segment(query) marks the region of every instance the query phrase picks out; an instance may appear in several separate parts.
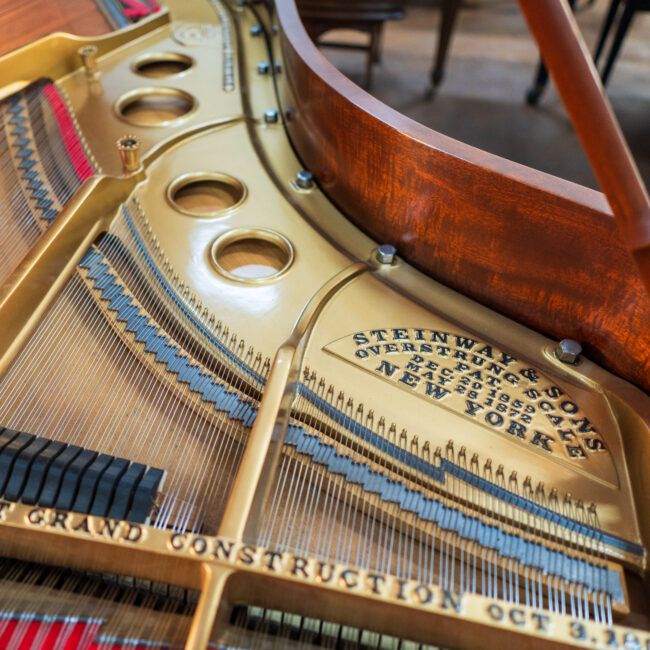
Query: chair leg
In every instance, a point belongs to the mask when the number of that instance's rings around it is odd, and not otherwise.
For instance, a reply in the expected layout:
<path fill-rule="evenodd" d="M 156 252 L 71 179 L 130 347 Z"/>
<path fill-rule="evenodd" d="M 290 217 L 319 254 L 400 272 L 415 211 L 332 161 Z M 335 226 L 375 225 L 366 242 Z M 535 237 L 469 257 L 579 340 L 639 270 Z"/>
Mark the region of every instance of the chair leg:
<path fill-rule="evenodd" d="M 372 83 L 372 68 L 377 56 L 377 50 L 379 45 L 380 27 L 380 23 L 373 25 L 370 34 L 370 43 L 368 53 L 366 66 L 364 86 L 366 90 L 370 90 Z"/>
<path fill-rule="evenodd" d="M 381 63 L 381 51 L 383 38 L 384 28 L 384 23 L 379 23 L 377 33 L 378 31 L 375 46 L 375 51 L 373 55 L 373 63 Z"/>
<path fill-rule="evenodd" d="M 602 75 L 602 82 L 604 86 L 612 69 L 617 55 L 636 10 L 635 2 L 632 0 L 627 0 L 624 11 L 618 26 Z"/>
<path fill-rule="evenodd" d="M 526 100 L 529 105 L 535 105 L 538 101 L 548 81 L 548 71 L 542 59 L 540 59 L 535 79 L 532 86 L 529 89 L 526 94 Z"/>
<path fill-rule="evenodd" d="M 620 5 L 621 0 L 611 0 L 610 6 L 604 22 L 594 55 L 594 63 L 597 65 L 609 32 L 611 28 Z"/>
<path fill-rule="evenodd" d="M 434 87 L 438 85 L 443 78 L 445 61 L 447 56 L 447 52 L 460 4 L 460 0 L 443 0 L 440 34 L 434 67 L 431 76 L 432 83 Z"/>
<path fill-rule="evenodd" d="M 526 93 L 526 102 L 530 105 L 536 105 L 548 82 L 549 74 L 544 62 L 540 56 L 537 72 L 533 84 Z M 575 5 L 577 0 L 569 0 L 569 5 L 572 12 L 575 11 Z"/>

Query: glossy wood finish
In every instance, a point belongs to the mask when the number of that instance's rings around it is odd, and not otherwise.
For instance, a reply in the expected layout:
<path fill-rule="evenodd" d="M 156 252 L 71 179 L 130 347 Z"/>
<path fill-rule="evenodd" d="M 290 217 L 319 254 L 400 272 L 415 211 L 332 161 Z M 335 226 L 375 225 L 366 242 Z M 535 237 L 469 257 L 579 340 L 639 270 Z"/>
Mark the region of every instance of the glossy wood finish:
<path fill-rule="evenodd" d="M 110 32 L 110 27 L 99 10 L 94 0 L 0 0 L 0 55 L 53 32 L 62 31 L 85 36 L 97 35 Z"/>
<path fill-rule="evenodd" d="M 557 339 L 568 337 L 582 341 L 588 356 L 648 391 L 650 387 L 650 303 L 634 259 L 623 242 L 605 197 L 600 193 L 491 155 L 423 127 L 374 99 L 332 67 L 311 43 L 301 24 L 293 1 L 276 3 L 282 28 L 281 43 L 284 58 L 283 103 L 289 111 L 288 130 L 298 153 L 330 197 L 349 218 L 378 241 L 394 244 L 403 258 L 440 281 L 514 319 Z"/>
<path fill-rule="evenodd" d="M 536 0 L 518 0 L 563 100 L 601 187 L 605 193 L 616 217 L 622 238 L 637 260 L 643 280 L 650 293 L 650 267 L 646 262 L 650 247 L 650 199 L 603 90 L 597 70 L 585 48 L 578 28 L 567 4 L 559 0 L 540 3 Z"/>

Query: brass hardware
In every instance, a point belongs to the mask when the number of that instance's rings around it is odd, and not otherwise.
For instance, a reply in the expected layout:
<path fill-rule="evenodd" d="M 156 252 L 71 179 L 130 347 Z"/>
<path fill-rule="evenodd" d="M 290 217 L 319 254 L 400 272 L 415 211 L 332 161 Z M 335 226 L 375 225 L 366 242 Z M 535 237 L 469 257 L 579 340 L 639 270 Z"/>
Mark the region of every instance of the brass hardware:
<path fill-rule="evenodd" d="M 85 70 L 85 73 L 88 78 L 93 80 L 97 79 L 99 75 L 97 65 L 96 57 L 98 50 L 97 46 L 87 45 L 79 48 L 78 52 Z"/>
<path fill-rule="evenodd" d="M 117 146 L 125 173 L 132 173 L 140 169 L 141 165 L 140 156 L 140 141 L 136 136 L 128 135 L 119 139 L 116 144 Z"/>

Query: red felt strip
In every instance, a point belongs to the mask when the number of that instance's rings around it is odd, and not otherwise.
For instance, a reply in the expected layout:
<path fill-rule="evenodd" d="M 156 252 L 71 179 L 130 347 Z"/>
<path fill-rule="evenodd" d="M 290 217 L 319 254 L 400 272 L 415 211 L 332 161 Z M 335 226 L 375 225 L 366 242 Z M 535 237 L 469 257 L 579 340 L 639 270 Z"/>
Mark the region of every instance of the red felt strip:
<path fill-rule="evenodd" d="M 78 136 L 78 134 L 64 101 L 61 97 L 53 84 L 48 84 L 43 88 L 43 92 L 54 113 L 60 132 L 70 160 L 80 180 L 84 181 L 94 174 L 94 170 L 87 157 Z"/>
<path fill-rule="evenodd" d="M 160 8 L 158 6 L 152 7 L 145 3 L 137 0 L 121 0 L 128 7 L 123 10 L 124 15 L 130 18 L 135 18 L 144 17 L 156 11 Z"/>
<path fill-rule="evenodd" d="M 48 622 L 40 620 L 29 620 L 29 615 L 23 615 L 22 620 L 18 618 L 0 618 L 0 648 L 12 648 L 12 650 L 100 650 L 100 647 L 94 641 L 103 623 L 95 620 L 87 620 L 66 622 L 62 621 Z M 157 646 L 149 645 L 134 645 L 128 644 L 128 650 L 165 650 L 164 645 Z M 125 646 L 121 644 L 110 644 L 102 643 L 101 650 L 123 650 Z M 213 649 L 222 647 L 210 643 L 208 647 Z"/>

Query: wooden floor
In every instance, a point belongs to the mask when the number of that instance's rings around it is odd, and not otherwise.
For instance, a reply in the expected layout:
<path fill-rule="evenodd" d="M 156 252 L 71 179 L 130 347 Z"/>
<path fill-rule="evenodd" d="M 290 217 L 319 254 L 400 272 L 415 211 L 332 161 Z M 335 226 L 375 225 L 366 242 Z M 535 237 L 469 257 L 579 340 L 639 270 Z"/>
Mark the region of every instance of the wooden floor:
<path fill-rule="evenodd" d="M 0 0 L 0 55 L 53 32 L 64 31 L 84 36 L 97 35 L 110 31 L 110 27 L 99 10 L 94 0 Z"/>
<path fill-rule="evenodd" d="M 525 103 L 524 96 L 533 79 L 538 60 L 537 48 L 515 0 L 464 0 L 452 39 L 444 79 L 432 100 L 425 97 L 437 39 L 440 13 L 431 0 L 426 0 L 427 6 L 408 6 L 405 20 L 387 22 L 383 41 L 382 62 L 375 67 L 372 92 L 378 99 L 426 126 L 484 150 L 587 186 L 597 188 L 597 183 L 552 82 L 534 109 Z M 607 92 L 646 184 L 650 186 L 650 12 L 638 12 L 627 35 L 608 83 Z M 593 52 L 610 0 L 597 0 L 593 5 L 578 13 L 576 18 L 589 50 Z M 357 84 L 363 81 L 365 53 L 327 48 L 322 52 Z M 364 36 L 351 32 L 332 32 L 330 39 L 362 41 Z"/>

